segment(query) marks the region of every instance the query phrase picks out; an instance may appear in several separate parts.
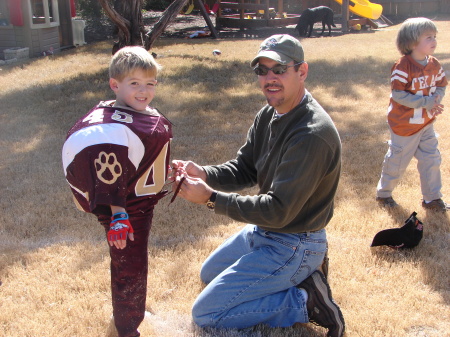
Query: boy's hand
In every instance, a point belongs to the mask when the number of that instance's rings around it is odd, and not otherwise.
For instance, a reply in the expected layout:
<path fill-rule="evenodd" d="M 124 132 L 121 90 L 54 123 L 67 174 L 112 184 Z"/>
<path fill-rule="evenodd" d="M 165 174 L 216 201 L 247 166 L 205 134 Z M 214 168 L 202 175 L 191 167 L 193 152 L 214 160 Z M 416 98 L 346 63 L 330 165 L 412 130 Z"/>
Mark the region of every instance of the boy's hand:
<path fill-rule="evenodd" d="M 126 241 L 128 236 L 132 242 L 134 239 L 134 231 L 129 221 L 128 214 L 123 212 L 119 212 L 114 214 L 111 219 L 110 228 L 107 234 L 108 241 L 111 247 L 114 246 L 119 249 L 124 249 L 126 246 Z"/>
<path fill-rule="evenodd" d="M 434 117 L 435 116 L 442 114 L 444 109 L 444 105 L 439 103 L 440 101 L 440 95 L 436 95 L 435 100 L 435 102 L 431 110 L 430 111 Z"/>

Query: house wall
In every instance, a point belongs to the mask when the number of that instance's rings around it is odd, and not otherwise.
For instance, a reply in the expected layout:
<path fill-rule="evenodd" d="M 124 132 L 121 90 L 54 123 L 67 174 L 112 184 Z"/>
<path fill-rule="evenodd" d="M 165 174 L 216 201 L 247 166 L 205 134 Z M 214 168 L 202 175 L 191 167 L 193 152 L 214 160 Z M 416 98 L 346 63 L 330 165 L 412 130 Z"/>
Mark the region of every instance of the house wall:
<path fill-rule="evenodd" d="M 53 47 L 54 52 L 58 52 L 60 48 L 59 24 L 54 26 L 48 27 L 32 27 L 31 23 L 31 19 L 32 13 L 30 13 L 30 8 L 27 4 L 28 0 L 22 0 L 22 6 L 24 18 L 24 42 L 26 47 L 29 47 L 30 51 L 30 57 L 36 57 L 42 55 L 42 53 L 47 51 Z"/>
<path fill-rule="evenodd" d="M 21 0 L 24 26 L 14 26 L 9 23 L 9 17 L 5 17 L 8 19 L 8 25 L 0 26 L 0 59 L 4 59 L 4 50 L 15 47 L 29 47 L 29 57 L 36 57 L 42 55 L 42 53 L 53 48 L 54 52 L 58 52 L 60 49 L 62 37 L 60 35 L 60 26 L 55 26 L 43 28 L 32 28 L 30 25 L 30 20 L 26 0 Z M 70 20 L 70 10 L 66 21 Z M 69 43 L 66 38 L 63 42 Z M 9 11 L 5 11 L 7 15 L 9 15 Z M 67 11 L 63 12 L 67 15 Z"/>
<path fill-rule="evenodd" d="M 28 47 L 29 51 L 30 57 L 35 57 L 40 56 L 43 52 L 53 48 L 56 53 L 60 47 L 60 42 L 59 27 L 54 27 L 35 29 L 31 29 L 25 26 L 9 26 L 7 27 L 0 27 L 0 58 L 4 59 L 3 50 L 15 47 Z"/>
<path fill-rule="evenodd" d="M 28 34 L 24 37 L 26 41 L 28 38 L 27 45 L 30 49 L 30 57 L 40 56 L 43 52 L 53 48 L 55 52 L 58 51 L 60 46 L 59 41 L 59 27 L 49 27 L 51 28 L 32 29 L 28 30 Z"/>
<path fill-rule="evenodd" d="M 4 59 L 3 50 L 15 47 L 24 47 L 25 45 L 24 28 L 10 25 L 8 26 L 0 27 L 0 59 Z"/>
<path fill-rule="evenodd" d="M 5 50 L 7 46 L 12 47 L 16 47 L 16 35 L 12 26 L 7 26 L 9 27 L 0 27 L 0 51 L 3 51 L 4 48 Z"/>

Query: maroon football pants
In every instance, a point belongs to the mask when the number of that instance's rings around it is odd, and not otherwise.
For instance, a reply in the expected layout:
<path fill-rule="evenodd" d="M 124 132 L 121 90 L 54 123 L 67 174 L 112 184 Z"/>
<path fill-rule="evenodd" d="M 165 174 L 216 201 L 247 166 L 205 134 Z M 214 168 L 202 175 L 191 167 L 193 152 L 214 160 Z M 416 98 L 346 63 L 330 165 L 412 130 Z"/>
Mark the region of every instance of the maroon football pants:
<path fill-rule="evenodd" d="M 128 239 L 126 248 L 122 249 L 118 249 L 115 247 L 110 247 L 111 265 L 110 263 L 112 302 L 114 321 L 120 337 L 135 337 L 140 336 L 138 328 L 144 318 L 145 312 L 148 266 L 148 239 L 152 220 L 152 216 L 145 217 L 130 217 L 130 222 L 134 231 L 134 242 Z M 104 227 L 107 233 L 110 227 L 110 218 L 106 216 L 99 216 L 98 220 Z"/>

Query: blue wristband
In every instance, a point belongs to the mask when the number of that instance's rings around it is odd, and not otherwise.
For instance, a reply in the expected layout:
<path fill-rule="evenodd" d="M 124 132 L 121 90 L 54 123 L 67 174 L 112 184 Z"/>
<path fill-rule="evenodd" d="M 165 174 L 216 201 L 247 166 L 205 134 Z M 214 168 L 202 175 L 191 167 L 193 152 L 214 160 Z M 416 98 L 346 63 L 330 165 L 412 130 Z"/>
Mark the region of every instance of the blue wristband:
<path fill-rule="evenodd" d="M 112 219 L 112 223 L 116 222 L 120 220 L 128 220 L 129 218 L 128 214 L 124 212 L 120 212 L 113 214 Z"/>

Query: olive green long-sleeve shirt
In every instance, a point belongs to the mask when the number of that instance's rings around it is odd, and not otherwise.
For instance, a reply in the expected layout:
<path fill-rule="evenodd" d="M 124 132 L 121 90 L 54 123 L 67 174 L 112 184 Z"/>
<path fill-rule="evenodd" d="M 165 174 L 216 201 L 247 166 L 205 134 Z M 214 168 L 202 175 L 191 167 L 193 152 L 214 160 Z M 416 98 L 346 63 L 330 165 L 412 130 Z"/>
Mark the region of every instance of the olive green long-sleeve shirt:
<path fill-rule="evenodd" d="M 285 115 L 277 116 L 273 107 L 267 105 L 260 110 L 248 132 L 246 143 L 239 150 L 236 158 L 220 165 L 204 166 L 208 184 L 219 191 L 216 200 L 215 212 L 239 221 L 257 225 L 265 230 L 288 233 L 298 233 L 320 230 L 327 225 L 333 214 L 334 198 L 339 181 L 341 165 L 341 142 L 336 128 L 330 117 L 311 95 L 308 91 L 299 105 Z M 259 186 L 259 194 L 254 196 L 231 193 L 256 184 Z"/>

